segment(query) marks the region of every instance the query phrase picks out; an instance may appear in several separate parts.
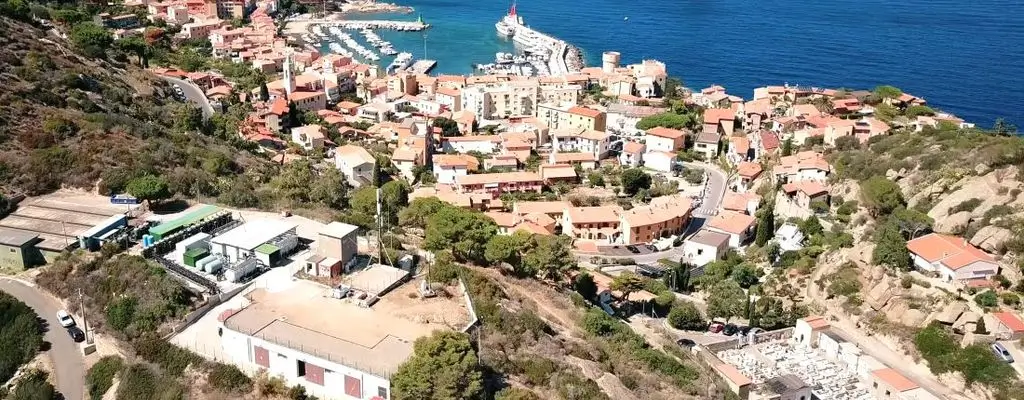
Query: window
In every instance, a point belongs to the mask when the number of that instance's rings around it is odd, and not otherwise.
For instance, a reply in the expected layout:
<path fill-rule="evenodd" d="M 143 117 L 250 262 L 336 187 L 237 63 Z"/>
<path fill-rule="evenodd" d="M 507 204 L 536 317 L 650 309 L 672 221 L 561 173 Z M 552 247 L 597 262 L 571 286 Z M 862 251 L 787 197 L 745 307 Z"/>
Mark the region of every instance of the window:
<path fill-rule="evenodd" d="M 301 360 L 297 360 L 297 375 L 298 377 L 302 377 L 306 375 L 306 364 L 305 362 Z"/>
<path fill-rule="evenodd" d="M 378 396 L 382 398 L 387 399 L 388 397 L 388 389 L 384 387 L 378 387 Z"/>

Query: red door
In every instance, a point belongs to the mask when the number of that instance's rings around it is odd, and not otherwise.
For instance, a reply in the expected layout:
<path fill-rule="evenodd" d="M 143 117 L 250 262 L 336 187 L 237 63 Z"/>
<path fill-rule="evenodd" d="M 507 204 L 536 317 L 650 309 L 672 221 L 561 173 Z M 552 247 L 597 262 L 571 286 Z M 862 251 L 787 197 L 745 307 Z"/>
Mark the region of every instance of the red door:
<path fill-rule="evenodd" d="M 259 346 L 254 346 L 255 361 L 257 365 L 259 365 L 265 368 L 269 368 L 269 354 L 268 350 L 263 348 Z"/>

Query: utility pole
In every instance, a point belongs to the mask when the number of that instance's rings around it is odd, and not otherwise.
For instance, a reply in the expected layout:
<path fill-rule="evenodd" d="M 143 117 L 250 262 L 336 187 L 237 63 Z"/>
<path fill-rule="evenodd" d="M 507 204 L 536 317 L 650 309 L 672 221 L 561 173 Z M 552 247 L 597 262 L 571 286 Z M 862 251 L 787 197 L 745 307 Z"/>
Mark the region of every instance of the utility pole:
<path fill-rule="evenodd" d="M 89 335 L 89 331 L 88 324 L 86 316 L 86 309 L 84 305 L 84 299 L 81 288 L 79 288 L 78 292 L 80 303 L 81 312 L 81 316 L 84 328 L 84 333 L 86 337 L 86 343 L 92 343 L 92 339 Z"/>
<path fill-rule="evenodd" d="M 65 223 L 62 219 L 61 223 L 63 234 L 65 242 L 65 246 L 66 248 L 70 246 L 69 241 L 67 234 Z"/>

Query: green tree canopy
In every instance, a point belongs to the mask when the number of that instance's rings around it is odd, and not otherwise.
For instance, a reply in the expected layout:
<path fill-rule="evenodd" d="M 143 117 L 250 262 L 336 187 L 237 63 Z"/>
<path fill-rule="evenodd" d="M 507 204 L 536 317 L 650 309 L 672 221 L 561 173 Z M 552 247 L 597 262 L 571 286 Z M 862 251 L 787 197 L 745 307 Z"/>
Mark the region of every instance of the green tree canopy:
<path fill-rule="evenodd" d="M 574 279 L 573 286 L 574 290 L 587 300 L 593 301 L 597 295 L 598 288 L 593 278 L 593 276 L 586 272 L 583 272 Z"/>
<path fill-rule="evenodd" d="M 693 303 L 686 301 L 678 301 L 672 307 L 667 318 L 669 325 L 677 329 L 696 331 L 702 331 L 707 328 L 707 323 L 700 312 Z"/>
<path fill-rule="evenodd" d="M 907 117 L 914 118 L 918 116 L 930 116 L 935 114 L 935 110 L 925 105 L 913 105 L 906 108 L 904 113 Z"/>
<path fill-rule="evenodd" d="M 872 215 L 876 217 L 890 214 L 900 206 L 905 206 L 906 203 L 899 187 L 896 183 L 884 177 L 875 176 L 861 183 L 861 196 L 864 206 L 868 208 Z"/>
<path fill-rule="evenodd" d="M 875 233 L 875 247 L 872 253 L 872 263 L 879 265 L 883 265 L 896 270 L 908 270 L 910 267 L 910 256 L 909 251 L 906 246 L 906 241 L 899 228 L 894 222 L 889 222 L 882 225 Z"/>
<path fill-rule="evenodd" d="M 152 175 L 145 175 L 130 180 L 126 187 L 126 191 L 133 196 L 141 200 L 145 200 L 148 202 L 158 201 L 169 198 L 171 195 L 168 185 L 164 178 Z"/>
<path fill-rule="evenodd" d="M 73 44 L 86 56 L 96 58 L 100 58 L 105 55 L 105 51 L 113 42 L 113 38 L 111 34 L 107 29 L 89 22 L 82 22 L 73 26 L 70 33 L 70 38 Z"/>
<path fill-rule="evenodd" d="M 486 243 L 485 252 L 485 259 L 492 264 L 507 263 L 515 267 L 521 264 L 520 261 L 521 253 L 530 243 L 532 239 L 528 233 L 522 231 L 518 231 L 511 235 L 495 235 Z"/>
<path fill-rule="evenodd" d="M 568 236 L 560 235 L 533 235 L 532 245 L 525 250 L 522 259 L 523 268 L 527 271 L 535 271 L 545 278 L 554 281 L 560 281 L 563 275 L 577 266 L 575 257 L 571 251 L 571 240 Z"/>
<path fill-rule="evenodd" d="M 622 173 L 621 178 L 622 186 L 625 193 L 631 196 L 634 195 L 642 189 L 650 189 L 652 182 L 652 177 L 640 168 L 631 168 Z"/>
<path fill-rule="evenodd" d="M 644 281 L 640 276 L 630 271 L 625 271 L 614 278 L 611 284 L 610 289 L 614 291 L 620 291 L 622 294 L 623 300 L 628 300 L 629 295 L 638 291 L 643 290 L 644 286 Z"/>
<path fill-rule="evenodd" d="M 672 112 L 665 112 L 659 114 L 651 115 L 643 118 L 636 123 L 636 128 L 642 130 L 646 130 L 657 127 L 664 127 L 674 129 L 683 129 L 695 125 L 697 121 L 694 115 L 690 114 L 679 114 Z"/>
<path fill-rule="evenodd" d="M 395 400 L 459 400 L 480 399 L 483 394 L 483 380 L 476 354 L 466 334 L 452 331 L 436 331 L 430 336 L 417 339 L 414 345 L 414 353 L 406 362 L 401 365 L 391 379 L 393 393 L 391 398 Z"/>
<path fill-rule="evenodd" d="M 891 214 L 890 219 L 900 230 L 906 238 L 911 239 L 915 238 L 931 229 L 934 220 L 926 214 L 915 209 L 910 209 L 903 207 L 899 207 Z"/>
<path fill-rule="evenodd" d="M 435 214 L 442 208 L 449 205 L 443 202 L 436 197 L 421 197 L 410 202 L 408 207 L 404 208 L 398 215 L 398 221 L 400 226 L 406 227 L 425 228 L 429 217 Z"/>
<path fill-rule="evenodd" d="M 309 199 L 312 201 L 334 209 L 341 209 L 345 207 L 347 200 L 347 193 L 348 187 L 344 177 L 337 168 L 326 168 L 317 179 L 313 182 L 309 192 Z"/>
<path fill-rule="evenodd" d="M 873 94 L 880 99 L 894 99 L 899 97 L 903 94 L 902 90 L 893 86 L 887 85 L 882 85 L 875 88 L 874 87 Z"/>
<path fill-rule="evenodd" d="M 747 297 L 743 290 L 735 281 L 729 280 L 724 280 L 714 285 L 709 292 L 707 300 L 707 316 L 712 319 L 719 318 L 724 318 L 727 320 L 733 317 L 742 315 L 746 307 Z"/>
<path fill-rule="evenodd" d="M 769 201 L 761 209 L 757 211 L 758 220 L 755 238 L 755 243 L 759 246 L 763 246 L 774 237 L 775 231 L 774 201 Z"/>
<path fill-rule="evenodd" d="M 425 234 L 424 247 L 430 251 L 451 250 L 456 259 L 460 261 L 470 261 L 482 264 L 486 262 L 485 253 L 485 247 L 487 243 L 497 232 L 497 227 L 493 220 L 479 212 L 449 206 L 441 209 L 435 214 L 428 218 Z"/>
<path fill-rule="evenodd" d="M 443 137 L 459 136 L 461 135 L 457 121 L 447 118 L 443 117 L 439 117 L 433 120 L 432 126 L 434 127 L 441 128 L 442 132 L 441 131 Z"/>

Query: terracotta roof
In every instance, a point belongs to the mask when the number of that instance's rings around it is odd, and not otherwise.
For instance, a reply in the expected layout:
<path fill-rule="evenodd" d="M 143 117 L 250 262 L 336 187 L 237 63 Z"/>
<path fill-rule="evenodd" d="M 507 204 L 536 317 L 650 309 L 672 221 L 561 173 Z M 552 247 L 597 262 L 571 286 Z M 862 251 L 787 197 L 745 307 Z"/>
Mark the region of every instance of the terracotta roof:
<path fill-rule="evenodd" d="M 548 235 L 553 233 L 544 227 L 538 224 L 529 221 L 525 221 L 515 225 L 512 230 L 515 231 L 524 231 L 531 234 Z"/>
<path fill-rule="evenodd" d="M 802 115 L 809 116 L 813 116 L 822 114 L 820 110 L 816 106 L 812 104 L 797 104 L 792 107 L 792 115 L 797 116 Z"/>
<path fill-rule="evenodd" d="M 419 152 L 416 150 L 407 147 L 403 147 L 395 150 L 392 156 L 392 160 L 397 161 L 414 161 L 418 160 L 419 156 Z"/>
<path fill-rule="evenodd" d="M 764 98 L 760 99 L 754 100 L 744 103 L 744 110 L 745 114 L 758 114 L 767 115 L 771 114 L 772 109 L 771 102 L 769 98 Z"/>
<path fill-rule="evenodd" d="M 919 388 L 919 385 L 918 385 L 892 368 L 885 368 L 873 371 L 872 370 L 872 375 L 879 380 L 884 382 L 898 392 L 903 392 Z"/>
<path fill-rule="evenodd" d="M 626 141 L 623 146 L 623 152 L 628 153 L 634 154 L 643 153 L 646 149 L 646 145 L 638 142 Z"/>
<path fill-rule="evenodd" d="M 783 191 L 788 194 L 792 194 L 798 191 L 803 193 L 810 197 L 812 197 L 829 192 L 828 188 L 816 181 L 803 180 L 798 182 L 783 184 Z"/>
<path fill-rule="evenodd" d="M 573 152 L 560 152 L 556 153 L 551 153 L 550 160 L 555 163 L 587 162 L 592 162 L 596 161 L 596 157 L 593 153 Z"/>
<path fill-rule="evenodd" d="M 500 227 L 510 228 L 516 225 L 516 217 L 514 214 L 505 212 L 484 212 L 484 216 L 485 215 L 495 221 L 496 224 Z"/>
<path fill-rule="evenodd" d="M 375 163 L 374 157 L 365 149 L 361 147 L 353 145 L 345 145 L 337 148 L 335 151 L 336 158 L 341 158 L 349 160 L 351 164 L 355 164 L 356 161 L 371 164 Z"/>
<path fill-rule="evenodd" d="M 280 116 L 288 112 L 289 108 L 288 102 L 282 97 L 277 97 L 271 105 L 270 109 L 270 113 Z"/>
<path fill-rule="evenodd" d="M 574 225 L 579 224 L 608 223 L 618 223 L 619 217 L 623 212 L 622 208 L 618 206 L 599 206 L 595 207 L 570 207 L 568 210 L 569 218 Z"/>
<path fill-rule="evenodd" d="M 444 141 L 453 142 L 487 142 L 500 143 L 502 138 L 498 135 L 474 135 L 472 136 L 455 136 L 447 137 L 443 138 Z"/>
<path fill-rule="evenodd" d="M 727 245 L 730 237 L 726 234 L 718 232 L 702 229 L 687 240 L 691 242 L 719 248 Z"/>
<path fill-rule="evenodd" d="M 994 262 L 994 258 L 981 250 L 968 243 L 966 239 L 950 235 L 932 233 L 912 240 L 907 243 L 908 250 L 931 263 L 938 262 L 953 270 L 958 269 L 976 262 Z"/>
<path fill-rule="evenodd" d="M 730 137 L 730 142 L 735 150 L 735 153 L 741 155 L 745 157 L 750 147 L 750 141 L 747 137 L 739 136 Z"/>
<path fill-rule="evenodd" d="M 467 170 L 474 170 L 479 166 L 479 162 L 474 156 L 463 154 L 436 154 L 432 156 L 433 164 L 443 167 L 454 167 L 461 166 L 467 168 Z"/>
<path fill-rule="evenodd" d="M 725 108 L 721 109 L 715 108 L 711 108 L 704 111 L 704 123 L 717 123 L 722 120 L 734 120 L 735 116 L 733 110 L 730 108 Z"/>
<path fill-rule="evenodd" d="M 1011 312 L 996 312 L 991 315 L 1013 332 L 1015 333 L 1024 331 L 1024 322 L 1015 314 Z"/>
<path fill-rule="evenodd" d="M 828 172 L 832 171 L 830 165 L 821 153 L 810 151 L 804 151 L 793 155 L 782 157 L 778 166 L 774 169 L 776 174 L 793 174 L 801 170 L 808 169 L 816 169 Z"/>
<path fill-rule="evenodd" d="M 738 193 L 730 191 L 727 191 L 723 198 L 722 207 L 727 210 L 737 211 L 747 213 L 748 205 L 752 202 L 759 203 L 762 197 L 754 193 Z"/>
<path fill-rule="evenodd" d="M 337 104 L 338 109 L 348 110 L 356 108 L 358 108 L 361 104 L 349 101 L 342 101 Z"/>
<path fill-rule="evenodd" d="M 671 139 L 676 139 L 684 137 L 687 133 L 681 130 L 673 129 L 662 127 L 656 127 L 646 131 L 646 134 L 659 137 Z"/>
<path fill-rule="evenodd" d="M 751 384 L 752 380 L 744 375 L 735 367 L 729 364 L 723 363 L 715 367 L 724 377 L 735 385 L 740 387 Z"/>
<path fill-rule="evenodd" d="M 536 173 L 532 172 L 502 172 L 504 173 L 478 174 L 459 176 L 455 177 L 457 185 L 475 185 L 493 183 L 530 183 L 535 182 L 539 183 L 544 180 Z"/>
<path fill-rule="evenodd" d="M 780 141 L 778 137 L 773 133 L 769 131 L 763 131 L 759 133 L 760 137 L 760 144 L 762 148 L 769 151 L 780 148 Z"/>
<path fill-rule="evenodd" d="M 573 178 L 577 178 L 578 176 L 574 166 L 565 164 L 566 165 L 560 165 L 549 164 L 539 166 L 539 173 L 545 180 L 550 179 Z"/>
<path fill-rule="evenodd" d="M 693 207 L 693 202 L 690 198 L 679 195 L 665 196 L 656 198 L 658 202 L 652 200 L 652 204 L 648 206 L 633 208 L 625 213 L 624 218 L 631 228 L 664 223 L 675 218 L 687 218 Z"/>
<path fill-rule="evenodd" d="M 763 170 L 762 166 L 758 163 L 754 162 L 745 162 L 738 163 L 737 172 L 739 176 L 750 179 L 754 179 L 761 174 Z"/>
<path fill-rule="evenodd" d="M 564 201 L 524 201 L 514 203 L 513 208 L 514 212 L 525 214 L 537 213 L 552 214 L 561 214 L 567 208 L 572 207 L 571 203 Z"/>
<path fill-rule="evenodd" d="M 803 318 L 803 321 L 807 323 L 813 330 L 818 330 L 828 328 L 830 325 L 824 317 L 815 315 L 816 316 L 810 316 Z"/>
<path fill-rule="evenodd" d="M 568 113 L 572 114 L 584 116 L 590 118 L 596 118 L 600 116 L 604 112 L 597 110 L 593 109 L 579 106 L 576 106 L 569 108 Z"/>
<path fill-rule="evenodd" d="M 754 217 L 740 213 L 726 210 L 714 217 L 710 222 L 708 226 L 728 233 L 737 234 L 741 234 L 755 224 L 756 221 Z"/>
<path fill-rule="evenodd" d="M 440 87 L 435 91 L 435 95 L 436 94 L 444 95 L 454 97 L 461 95 L 461 90 L 454 88 L 444 87 Z"/>

